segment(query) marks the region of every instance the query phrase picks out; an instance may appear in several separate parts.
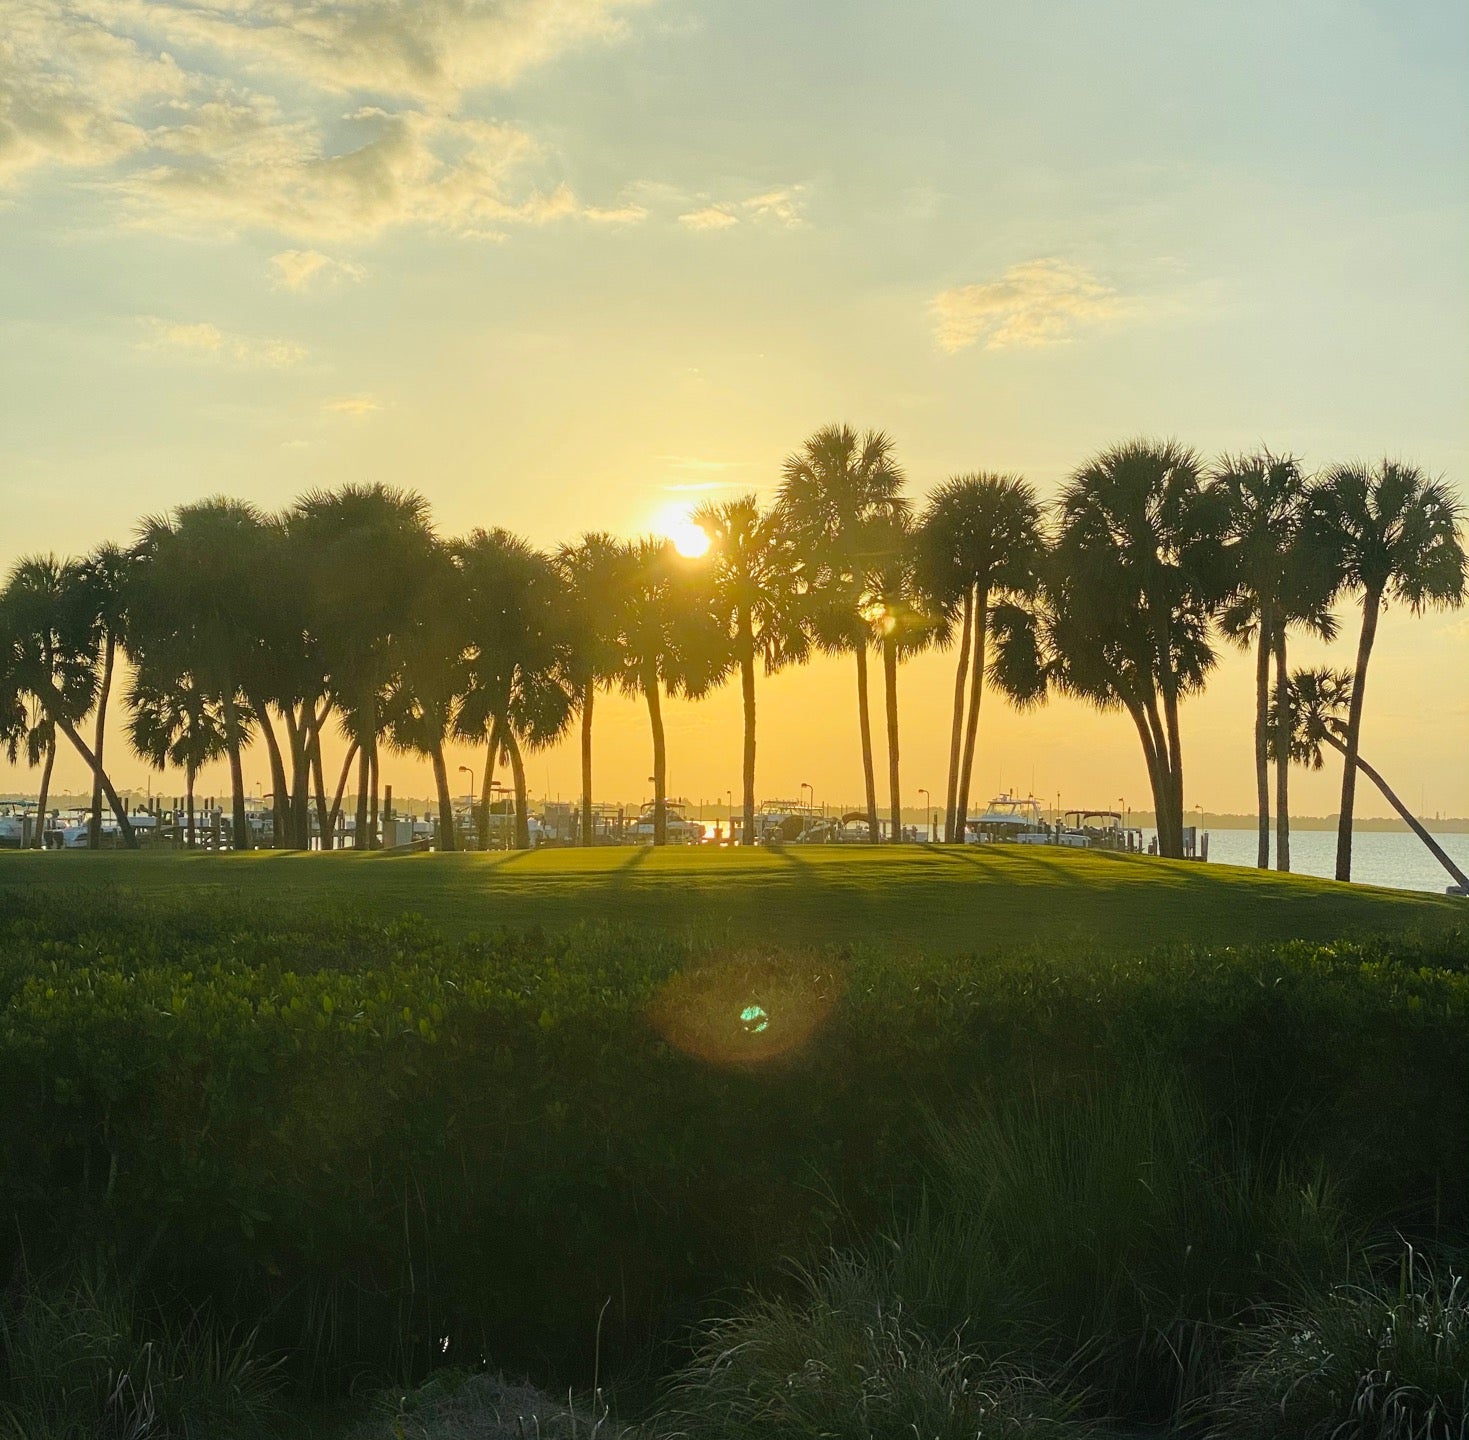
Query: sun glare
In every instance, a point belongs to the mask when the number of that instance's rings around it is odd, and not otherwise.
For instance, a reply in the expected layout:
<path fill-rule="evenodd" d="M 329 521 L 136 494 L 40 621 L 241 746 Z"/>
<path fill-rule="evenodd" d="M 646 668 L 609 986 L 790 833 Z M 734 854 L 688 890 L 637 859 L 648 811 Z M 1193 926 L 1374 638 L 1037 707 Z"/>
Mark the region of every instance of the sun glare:
<path fill-rule="evenodd" d="M 671 541 L 679 555 L 692 559 L 699 558 L 707 553 L 710 543 L 707 533 L 691 520 L 687 511 L 677 507 L 670 507 L 661 514 L 656 530 Z"/>

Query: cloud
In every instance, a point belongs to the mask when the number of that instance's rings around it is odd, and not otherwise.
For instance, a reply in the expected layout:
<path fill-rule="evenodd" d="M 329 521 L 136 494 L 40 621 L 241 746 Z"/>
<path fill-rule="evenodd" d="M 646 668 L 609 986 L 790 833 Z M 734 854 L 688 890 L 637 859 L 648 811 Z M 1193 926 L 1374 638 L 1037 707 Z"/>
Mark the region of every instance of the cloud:
<path fill-rule="evenodd" d="M 804 224 L 804 185 L 794 185 L 766 191 L 742 200 L 715 203 L 679 215 L 679 222 L 688 229 L 699 231 L 728 229 L 745 221 L 770 224 L 786 228 L 795 228 Z"/>
<path fill-rule="evenodd" d="M 1115 290 L 1081 267 L 1056 258 L 1043 258 L 1010 267 L 1000 280 L 948 289 L 935 297 L 930 306 L 937 343 L 950 354 L 983 340 L 985 348 L 1028 347 L 1069 342 L 1079 328 L 1118 319 L 1128 307 Z"/>
<path fill-rule="evenodd" d="M 335 284 L 343 279 L 361 281 L 366 275 L 365 268 L 354 262 L 335 259 L 316 250 L 286 250 L 271 257 L 272 278 L 276 287 L 295 292 L 302 292 L 314 286 Z"/>
<path fill-rule="evenodd" d="M 273 368 L 285 368 L 298 364 L 306 358 L 307 351 L 297 343 L 281 339 L 244 336 L 223 331 L 211 322 L 173 322 L 157 317 L 145 317 L 148 334 L 140 343 L 140 349 L 170 351 L 245 366 Z"/>
<path fill-rule="evenodd" d="M 324 402 L 323 409 L 329 413 L 360 417 L 383 409 L 381 402 L 369 395 L 356 395 L 336 398 Z"/>
<path fill-rule="evenodd" d="M 647 217 L 640 205 L 586 203 L 556 176 L 556 158 L 521 128 L 481 118 L 460 101 L 487 86 L 507 86 L 576 44 L 617 38 L 629 14 L 652 0 L 247 0 L 0 0 L 0 187 L 49 165 L 94 169 L 98 186 L 134 225 L 171 232 L 263 230 L 306 241 L 296 254 L 310 255 L 315 244 L 371 236 L 392 226 L 415 226 L 499 239 L 512 228 L 568 221 L 625 226 Z M 350 276 L 349 267 L 287 261 L 276 266 L 278 283 L 289 289 Z"/>

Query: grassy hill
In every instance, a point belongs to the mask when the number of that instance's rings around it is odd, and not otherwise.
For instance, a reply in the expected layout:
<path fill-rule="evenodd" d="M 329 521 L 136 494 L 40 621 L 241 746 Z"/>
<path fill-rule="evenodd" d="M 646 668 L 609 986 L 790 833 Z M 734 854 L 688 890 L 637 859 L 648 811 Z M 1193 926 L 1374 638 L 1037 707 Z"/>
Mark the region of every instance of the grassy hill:
<path fill-rule="evenodd" d="M 1223 866 L 1107 854 L 1015 847 L 886 846 L 733 850 L 645 848 L 417 856 L 249 854 L 236 856 L 104 853 L 0 854 L 0 913 L 21 892 L 66 906 L 73 896 L 114 897 L 121 908 L 131 896 L 183 912 L 214 906 L 391 916 L 413 911 L 454 934 L 538 926 L 550 931 L 599 920 L 706 938 L 801 949 L 854 942 L 933 952 L 987 951 L 1022 943 L 1136 950 L 1176 941 L 1221 944 L 1437 929 L 1469 921 L 1469 906 L 1460 900 Z"/>

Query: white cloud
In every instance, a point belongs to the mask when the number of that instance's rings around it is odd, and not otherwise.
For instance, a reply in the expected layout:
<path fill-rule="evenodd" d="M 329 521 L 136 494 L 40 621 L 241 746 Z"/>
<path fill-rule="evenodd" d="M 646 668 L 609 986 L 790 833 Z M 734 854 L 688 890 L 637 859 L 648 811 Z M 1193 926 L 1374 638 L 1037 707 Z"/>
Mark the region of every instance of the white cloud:
<path fill-rule="evenodd" d="M 283 339 L 247 336 L 223 331 L 211 322 L 175 322 L 156 317 L 144 317 L 148 334 L 140 343 L 140 349 L 167 351 L 246 366 L 285 368 L 298 364 L 306 358 L 307 351 L 297 343 Z"/>
<path fill-rule="evenodd" d="M 627 15 L 651 0 L 186 0 L 0 0 L 0 187 L 48 164 L 92 168 L 133 224 L 169 231 L 265 230 L 313 243 L 369 236 L 396 225 L 499 238 L 515 227 L 575 219 L 599 225 L 634 224 L 646 217 L 641 205 L 586 203 L 555 176 L 556 160 L 523 130 L 463 111 L 461 97 L 488 86 L 507 86 L 577 43 L 616 38 Z M 276 267 L 278 283 L 292 289 L 352 273 L 344 263 L 305 269 L 288 261 Z"/>
<path fill-rule="evenodd" d="M 1043 258 L 1010 267 L 1000 280 L 948 289 L 935 297 L 930 306 L 937 343 L 950 354 L 983 340 L 986 349 L 1039 346 L 1070 341 L 1079 328 L 1121 318 L 1128 306 L 1115 290 L 1081 267 L 1056 258 Z"/>
<path fill-rule="evenodd" d="M 770 190 L 736 201 L 720 201 L 679 215 L 679 222 L 688 229 L 699 231 L 728 229 L 745 221 L 770 224 L 786 228 L 795 228 L 804 224 L 804 185 L 794 185 Z"/>
<path fill-rule="evenodd" d="M 383 405 L 374 397 L 369 395 L 342 396 L 325 402 L 323 407 L 328 413 L 359 417 L 381 410 Z"/>
<path fill-rule="evenodd" d="M 342 280 L 361 281 L 367 273 L 363 266 L 354 262 L 336 259 L 316 250 L 298 250 L 294 249 L 281 252 L 271 257 L 272 279 L 277 288 L 301 292 L 317 286 L 334 284 Z"/>

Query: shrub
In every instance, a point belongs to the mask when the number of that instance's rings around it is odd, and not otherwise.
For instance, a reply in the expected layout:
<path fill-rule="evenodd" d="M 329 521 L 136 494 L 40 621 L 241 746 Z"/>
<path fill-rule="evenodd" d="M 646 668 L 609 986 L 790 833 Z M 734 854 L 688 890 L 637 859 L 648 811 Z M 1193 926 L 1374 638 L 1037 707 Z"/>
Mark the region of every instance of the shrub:
<path fill-rule="evenodd" d="M 1263 1324 L 1240 1333 L 1234 1370 L 1214 1402 L 1211 1435 L 1220 1440 L 1462 1440 L 1469 1435 L 1469 1294 L 1462 1275 L 1447 1269 L 1440 1275 L 1410 1248 L 1403 1255 L 1396 1285 L 1339 1285 L 1269 1314 Z"/>

